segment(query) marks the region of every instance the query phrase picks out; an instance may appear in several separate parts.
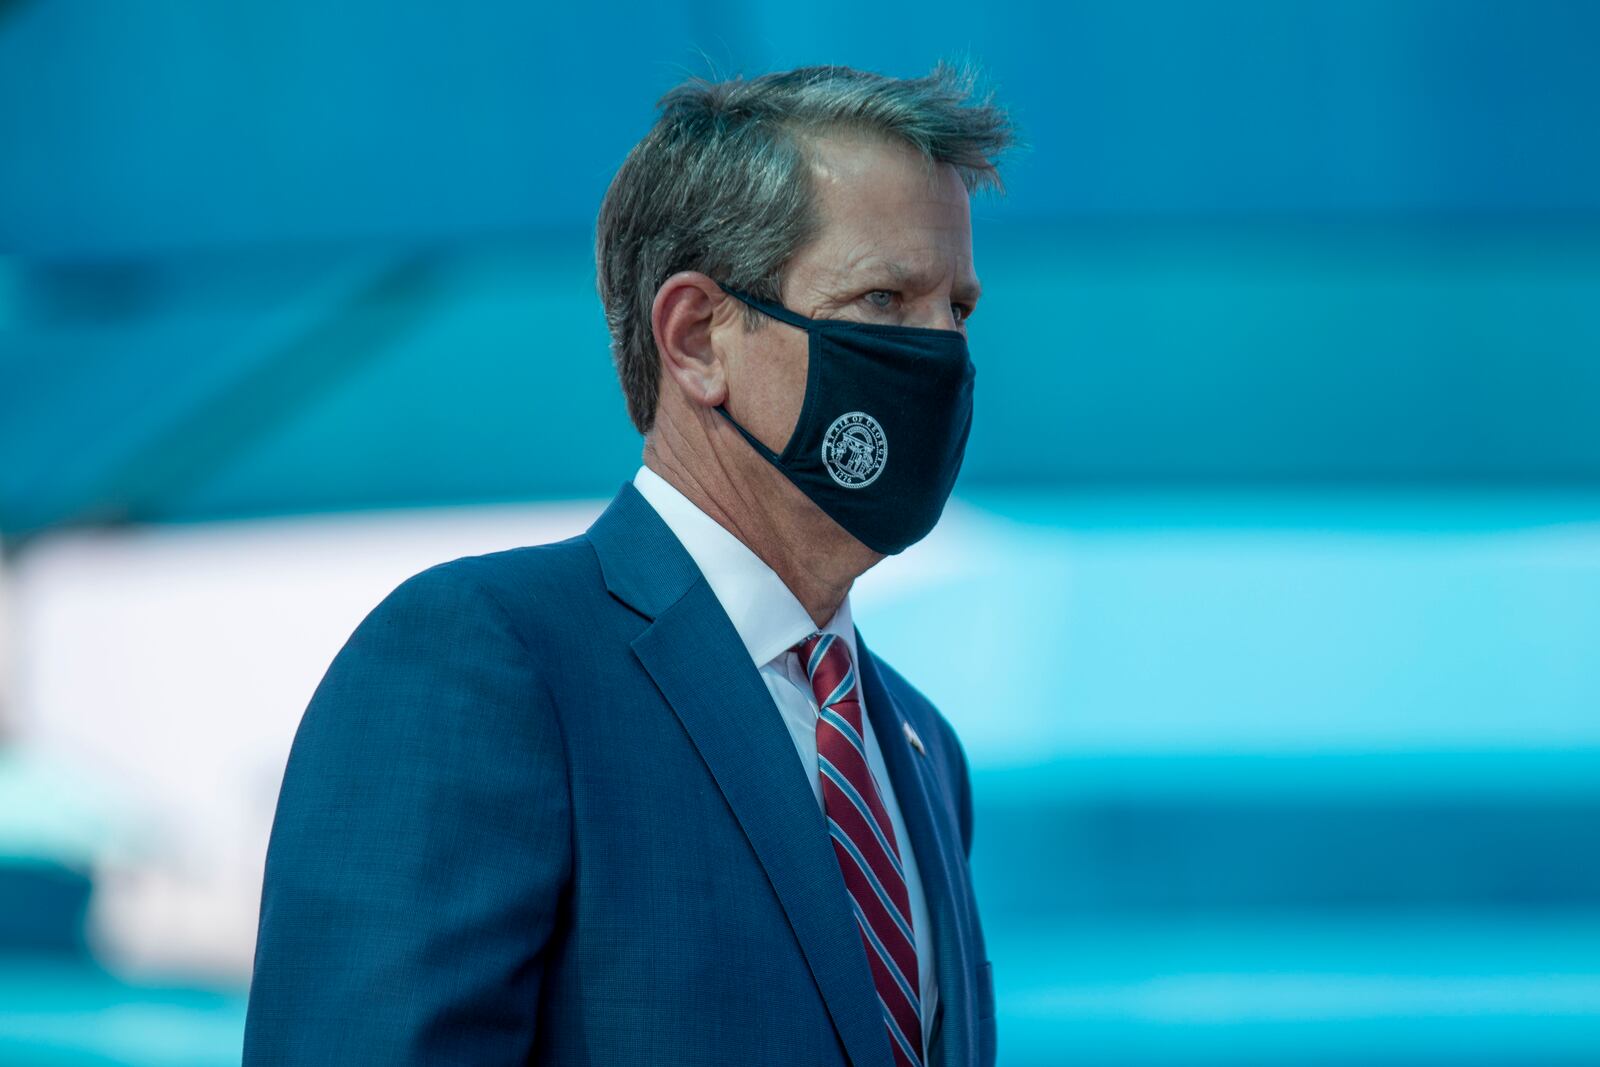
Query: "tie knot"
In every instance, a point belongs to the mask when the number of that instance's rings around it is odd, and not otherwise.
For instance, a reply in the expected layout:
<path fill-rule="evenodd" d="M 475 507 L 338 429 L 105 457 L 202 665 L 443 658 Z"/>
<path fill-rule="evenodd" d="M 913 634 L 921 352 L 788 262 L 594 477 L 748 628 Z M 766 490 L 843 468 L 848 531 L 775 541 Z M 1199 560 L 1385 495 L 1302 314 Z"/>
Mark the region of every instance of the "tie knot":
<path fill-rule="evenodd" d="M 828 707 L 853 695 L 856 679 L 852 660 L 845 642 L 832 633 L 815 633 L 791 647 L 798 655 L 810 682 L 819 708 Z"/>

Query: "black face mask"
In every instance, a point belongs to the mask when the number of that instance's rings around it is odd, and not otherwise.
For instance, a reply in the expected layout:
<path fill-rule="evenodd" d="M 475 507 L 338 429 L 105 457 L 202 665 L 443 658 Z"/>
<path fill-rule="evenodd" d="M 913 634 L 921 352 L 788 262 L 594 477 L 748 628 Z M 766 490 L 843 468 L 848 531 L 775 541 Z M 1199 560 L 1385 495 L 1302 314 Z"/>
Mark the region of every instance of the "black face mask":
<path fill-rule="evenodd" d="M 971 425 L 974 367 L 961 331 L 807 318 L 784 307 L 722 284 L 726 292 L 768 316 L 806 331 L 810 337 L 807 382 L 798 421 L 783 451 L 777 454 L 736 422 L 720 404 L 717 409 L 756 450 L 851 535 L 875 551 L 894 555 L 925 536 L 936 525 L 959 471 Z"/>

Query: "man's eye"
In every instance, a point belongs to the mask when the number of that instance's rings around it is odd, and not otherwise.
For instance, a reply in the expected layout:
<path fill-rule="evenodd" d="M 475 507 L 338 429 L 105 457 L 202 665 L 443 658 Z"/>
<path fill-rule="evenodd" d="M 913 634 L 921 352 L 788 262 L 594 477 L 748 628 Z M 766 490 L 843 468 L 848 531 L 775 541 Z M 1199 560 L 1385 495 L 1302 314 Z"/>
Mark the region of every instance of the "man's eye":
<path fill-rule="evenodd" d="M 873 290 L 865 295 L 865 299 L 872 305 L 881 309 L 886 309 L 891 306 L 895 295 L 893 291 L 887 290 Z"/>

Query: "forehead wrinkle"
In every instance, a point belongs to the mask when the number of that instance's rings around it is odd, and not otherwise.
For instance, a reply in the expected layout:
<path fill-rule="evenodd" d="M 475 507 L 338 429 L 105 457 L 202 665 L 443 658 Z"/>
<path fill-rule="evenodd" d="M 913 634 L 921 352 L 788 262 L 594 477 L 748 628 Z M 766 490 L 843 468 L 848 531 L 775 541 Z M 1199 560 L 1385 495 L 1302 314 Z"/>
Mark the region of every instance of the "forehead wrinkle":
<path fill-rule="evenodd" d="M 937 284 L 940 272 L 933 269 L 915 267 L 881 254 L 868 252 L 853 260 L 849 269 L 853 272 L 880 272 L 885 275 L 897 286 L 914 286 L 930 289 Z"/>
<path fill-rule="evenodd" d="M 872 260 L 879 254 L 869 247 L 860 249 L 837 266 L 829 269 L 820 284 L 825 287 L 841 292 L 857 284 L 857 275 L 863 271 L 865 263 L 867 269 L 873 269 Z"/>

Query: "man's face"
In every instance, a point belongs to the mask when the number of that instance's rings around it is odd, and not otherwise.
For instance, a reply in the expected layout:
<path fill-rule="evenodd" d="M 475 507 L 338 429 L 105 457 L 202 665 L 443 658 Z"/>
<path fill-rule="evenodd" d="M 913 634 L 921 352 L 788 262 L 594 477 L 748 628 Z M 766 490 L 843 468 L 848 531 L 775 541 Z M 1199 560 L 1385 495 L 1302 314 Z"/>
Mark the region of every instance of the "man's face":
<path fill-rule="evenodd" d="M 787 268 L 781 295 L 783 304 L 807 317 L 961 330 L 978 299 L 979 285 L 973 266 L 969 198 L 955 168 L 947 164 L 930 166 L 915 148 L 851 135 L 835 135 L 814 140 L 814 182 L 822 225 L 818 237 L 799 251 Z M 768 446 L 781 451 L 798 421 L 807 375 L 807 337 L 803 331 L 770 321 L 763 330 L 741 337 L 738 351 L 726 363 L 731 412 Z"/>

